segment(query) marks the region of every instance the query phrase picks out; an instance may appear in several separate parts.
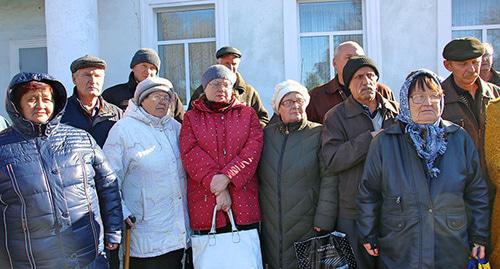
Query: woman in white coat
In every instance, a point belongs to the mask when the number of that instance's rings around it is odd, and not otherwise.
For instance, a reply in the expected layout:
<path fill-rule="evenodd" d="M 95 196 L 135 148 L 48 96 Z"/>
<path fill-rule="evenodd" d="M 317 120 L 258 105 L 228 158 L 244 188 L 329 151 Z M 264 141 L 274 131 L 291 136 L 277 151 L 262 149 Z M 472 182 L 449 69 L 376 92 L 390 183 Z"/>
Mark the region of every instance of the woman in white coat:
<path fill-rule="evenodd" d="M 133 99 L 129 101 L 129 105 L 122 119 L 114 125 L 103 148 L 107 158 L 118 175 L 123 202 L 124 220 L 132 226 L 130 268 L 152 269 L 157 268 L 182 268 L 182 261 L 184 250 L 187 246 L 190 233 L 187 207 L 186 180 L 180 156 L 179 145 L 180 124 L 171 117 L 168 110 L 173 95 L 171 82 L 165 79 L 157 77 L 152 77 L 139 82 Z M 130 220 L 131 215 L 135 217 L 137 221 L 134 225 Z"/>

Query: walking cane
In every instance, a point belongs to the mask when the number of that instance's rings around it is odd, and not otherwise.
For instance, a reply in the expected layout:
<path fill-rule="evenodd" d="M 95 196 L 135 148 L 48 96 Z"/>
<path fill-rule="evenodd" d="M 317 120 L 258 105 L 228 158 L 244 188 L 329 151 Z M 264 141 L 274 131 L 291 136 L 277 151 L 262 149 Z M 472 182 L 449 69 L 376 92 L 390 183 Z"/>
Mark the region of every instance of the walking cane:
<path fill-rule="evenodd" d="M 131 231 L 131 227 L 126 221 L 125 240 L 124 258 L 123 260 L 124 264 L 123 268 L 125 269 L 129 269 L 130 263 L 130 251 Z M 134 216 L 131 216 L 130 219 L 132 223 L 135 223 L 136 219 Z"/>

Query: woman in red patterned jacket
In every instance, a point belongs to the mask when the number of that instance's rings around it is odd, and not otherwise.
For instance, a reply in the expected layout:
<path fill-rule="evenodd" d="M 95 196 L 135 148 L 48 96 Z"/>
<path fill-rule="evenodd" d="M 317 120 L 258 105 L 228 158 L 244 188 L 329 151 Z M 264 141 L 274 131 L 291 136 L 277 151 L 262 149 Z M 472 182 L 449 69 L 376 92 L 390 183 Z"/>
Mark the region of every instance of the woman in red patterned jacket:
<path fill-rule="evenodd" d="M 214 208 L 225 211 L 232 210 L 237 226 L 240 230 L 256 229 L 261 219 L 258 196 L 258 186 L 256 174 L 256 169 L 259 162 L 263 144 L 263 132 L 260 126 L 258 117 L 252 108 L 239 103 L 233 95 L 233 85 L 236 79 L 235 75 L 229 69 L 222 65 L 213 65 L 202 75 L 202 84 L 205 94 L 193 102 L 193 109 L 185 114 L 180 135 L 180 144 L 182 160 L 188 176 L 188 203 L 191 228 L 195 234 L 207 234 L 210 230 Z M 229 222 L 224 212 L 218 211 L 216 217 L 216 223 L 217 233 L 231 231 Z"/>

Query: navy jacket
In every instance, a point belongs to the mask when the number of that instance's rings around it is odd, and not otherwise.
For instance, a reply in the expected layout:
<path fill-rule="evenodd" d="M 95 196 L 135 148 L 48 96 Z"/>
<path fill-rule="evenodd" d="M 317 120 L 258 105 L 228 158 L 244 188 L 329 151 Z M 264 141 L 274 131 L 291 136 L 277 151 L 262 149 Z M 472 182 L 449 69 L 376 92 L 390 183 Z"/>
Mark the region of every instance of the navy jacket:
<path fill-rule="evenodd" d="M 14 125 L 0 134 L 0 268 L 82 268 L 92 263 L 103 250 L 104 242 L 119 243 L 121 239 L 122 210 L 117 180 L 103 153 L 91 136 L 85 131 L 59 123 L 66 103 L 66 92 L 62 84 L 45 74 L 21 73 L 13 78 L 7 92 L 6 109 Z M 55 99 L 54 117 L 46 124 L 36 124 L 26 120 L 22 117 L 12 99 L 12 92 L 16 90 L 16 85 L 33 80 L 41 81 L 51 85 L 54 91 Z"/>

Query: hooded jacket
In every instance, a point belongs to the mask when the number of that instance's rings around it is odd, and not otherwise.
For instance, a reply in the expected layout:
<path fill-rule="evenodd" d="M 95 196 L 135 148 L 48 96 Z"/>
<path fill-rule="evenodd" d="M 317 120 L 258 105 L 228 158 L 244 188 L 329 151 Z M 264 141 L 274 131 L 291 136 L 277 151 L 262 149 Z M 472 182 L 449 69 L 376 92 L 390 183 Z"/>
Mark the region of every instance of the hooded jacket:
<path fill-rule="evenodd" d="M 160 119 L 149 114 L 143 109 L 135 105 L 131 100 L 122 120 L 121 120 L 112 128 L 103 149 L 113 169 L 119 178 L 120 187 L 123 198 L 123 206 L 124 218 L 133 215 L 137 220 L 135 226 L 131 231 L 131 247 L 130 252 L 132 257 L 155 257 L 179 249 L 186 248 L 189 235 L 189 223 L 187 205 L 186 178 L 180 157 L 179 140 L 180 124 L 168 115 Z"/>
<path fill-rule="evenodd" d="M 13 78 L 7 91 L 6 110 L 13 124 L 12 128 L 0 134 L 0 212 L 0 257 L 0 268 L 69 268 L 84 267 L 95 260 L 103 250 L 105 241 L 111 243 L 119 243 L 121 239 L 122 212 L 117 181 L 106 160 L 103 153 L 91 136 L 85 131 L 59 123 L 66 104 L 66 92 L 62 84 L 46 74 L 30 73 L 20 73 Z M 25 120 L 12 100 L 12 93 L 17 85 L 31 81 L 42 81 L 52 86 L 55 106 L 52 119 L 47 124 L 38 124 Z"/>

